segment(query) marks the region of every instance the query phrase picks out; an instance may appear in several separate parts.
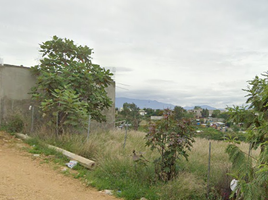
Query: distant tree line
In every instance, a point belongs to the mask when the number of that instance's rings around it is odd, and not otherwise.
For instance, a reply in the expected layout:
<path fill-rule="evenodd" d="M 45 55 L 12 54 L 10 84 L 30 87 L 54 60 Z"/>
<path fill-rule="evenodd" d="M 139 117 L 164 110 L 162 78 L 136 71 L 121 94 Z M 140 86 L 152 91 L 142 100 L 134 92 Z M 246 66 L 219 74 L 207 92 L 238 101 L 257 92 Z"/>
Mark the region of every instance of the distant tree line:
<path fill-rule="evenodd" d="M 142 109 L 145 113 L 144 115 L 140 115 L 140 110 L 142 110 L 134 103 L 124 103 L 122 108 L 120 111 L 117 107 L 116 110 L 117 112 L 116 117 L 117 121 L 124 121 L 127 123 L 131 124 L 131 128 L 135 130 L 137 130 L 139 126 L 139 123 L 143 120 L 147 120 L 148 122 L 151 118 L 151 116 L 163 116 L 164 110 L 165 109 L 160 109 L 144 108 Z M 173 110 L 172 111 L 173 119 L 175 120 L 179 120 L 184 118 L 191 119 L 189 118 L 194 118 L 194 113 L 191 113 L 187 112 L 187 110 L 180 106 L 175 106 Z M 219 110 L 214 110 L 212 114 L 212 117 L 217 118 L 222 118 L 227 121 L 229 116 L 226 112 L 222 112 Z M 195 106 L 194 110 L 195 109 L 202 109 L 201 112 L 202 118 L 206 118 L 209 117 L 209 110 L 207 109 L 203 109 L 199 106 Z"/>

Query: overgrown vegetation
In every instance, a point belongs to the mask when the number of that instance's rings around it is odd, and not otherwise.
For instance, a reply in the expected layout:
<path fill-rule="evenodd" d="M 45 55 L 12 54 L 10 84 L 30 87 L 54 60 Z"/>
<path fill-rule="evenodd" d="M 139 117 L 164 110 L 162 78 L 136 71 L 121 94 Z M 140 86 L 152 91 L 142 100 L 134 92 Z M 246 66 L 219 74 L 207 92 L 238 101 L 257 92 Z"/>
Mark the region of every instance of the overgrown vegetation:
<path fill-rule="evenodd" d="M 68 134 L 61 135 L 57 137 L 52 133 L 44 129 L 39 129 L 38 133 L 32 135 L 35 139 L 28 142 L 32 147 L 29 151 L 32 153 L 55 154 L 55 152 L 46 149 L 44 143 L 48 143 L 60 147 L 96 161 L 97 167 L 93 170 L 86 170 L 82 167 L 78 166 L 75 170 L 79 171 L 73 177 L 82 179 L 88 185 L 94 186 L 101 190 L 104 189 L 110 189 L 114 190 L 115 195 L 129 199 L 138 199 L 142 197 L 149 199 L 220 199 L 224 196 L 229 196 L 230 192 L 229 184 L 230 186 L 231 177 L 225 174 L 231 173 L 231 164 L 225 151 L 228 144 L 225 142 L 212 141 L 211 175 L 209 195 L 207 197 L 207 177 L 208 145 L 209 141 L 206 139 L 197 139 L 190 151 L 186 150 L 188 157 L 188 162 L 183 159 L 176 160 L 176 174 L 172 181 L 162 182 L 156 173 L 154 160 L 158 159 L 160 154 L 155 150 L 151 152 L 150 147 L 145 146 L 145 140 L 146 133 L 133 131 L 127 133 L 128 135 L 125 148 L 123 148 L 125 131 L 92 132 L 88 141 L 86 139 L 86 135 Z M 55 162 L 59 163 L 63 165 L 68 161 L 60 155 L 54 156 Z M 242 144 L 238 147 L 246 153 L 248 150 L 248 144 Z M 255 151 L 252 151 L 250 155 L 256 157 Z M 166 122 L 164 119 L 163 128 Z M 135 150 L 135 155 L 132 151 Z M 169 126 L 174 128 L 173 125 Z"/>
<path fill-rule="evenodd" d="M 39 140 L 32 140 L 28 143 L 34 148 L 30 152 L 35 153 L 49 152 L 43 147 L 43 142 L 55 145 L 71 151 L 96 161 L 97 165 L 95 169 L 91 171 L 79 168 L 77 173 L 84 174 L 79 177 L 88 185 L 94 186 L 101 190 L 106 189 L 112 189 L 116 195 L 131 200 L 137 199 L 144 197 L 151 200 L 162 199 L 206 199 L 205 190 L 205 183 L 206 171 L 201 175 L 191 172 L 191 168 L 196 167 L 182 160 L 178 160 L 177 177 L 167 184 L 157 178 L 155 171 L 155 167 L 153 161 L 160 155 L 155 151 L 151 151 L 145 144 L 145 133 L 133 131 L 129 132 L 127 143 L 125 148 L 123 148 L 124 136 L 124 131 L 117 131 L 115 132 L 96 132 L 92 133 L 89 141 L 85 142 L 86 136 L 67 134 L 56 137 L 45 132 L 36 136 Z M 149 162 L 145 165 L 139 162 L 136 162 L 136 158 L 133 153 L 134 148 L 138 156 L 144 156 Z M 56 162 L 64 164 L 68 161 L 66 160 Z M 205 162 L 204 164 L 203 168 L 207 167 Z M 61 157 L 56 156 L 57 160 Z M 192 159 L 190 154 L 189 159 Z"/>
<path fill-rule="evenodd" d="M 24 129 L 25 125 L 21 115 L 17 114 L 15 114 L 10 116 L 6 119 L 5 123 L 2 124 L 0 128 L 0 130 L 4 130 L 11 133 L 15 133 L 22 132 Z"/>
<path fill-rule="evenodd" d="M 197 138 L 192 148 L 188 153 L 188 162 L 182 158 L 177 161 L 177 175 L 173 180 L 166 183 L 158 179 L 158 177 L 155 173 L 155 166 L 153 161 L 160 157 L 158 151 L 151 151 L 149 147 L 146 147 L 144 138 L 146 134 L 143 132 L 129 131 L 125 148 L 123 148 L 125 133 L 124 131 L 96 132 L 91 133 L 89 141 L 86 142 L 86 135 L 66 134 L 56 138 L 54 134 L 49 134 L 44 130 L 35 136 L 44 142 L 58 146 L 88 158 L 96 161 L 97 165 L 94 170 L 85 170 L 79 167 L 77 170 L 80 178 L 84 180 L 86 184 L 96 187 L 101 190 L 106 189 L 114 189 L 115 195 L 123 197 L 126 199 L 137 199 L 144 197 L 151 200 L 162 199 L 209 199 L 206 195 L 207 191 L 207 173 L 208 149 L 209 141 L 205 139 L 201 139 Z M 210 199 L 220 199 L 224 195 L 230 195 L 230 190 L 229 186 L 231 179 L 225 174 L 230 172 L 231 164 L 228 160 L 228 155 L 224 152 L 228 145 L 226 142 L 212 141 L 212 146 L 210 192 L 209 195 Z M 39 142 L 33 139 L 30 144 L 35 146 L 32 151 L 35 153 L 40 153 Z M 146 166 L 141 162 L 136 162 L 136 158 L 132 151 L 136 149 L 136 155 L 146 158 Z M 248 144 L 243 143 L 238 145 L 244 152 L 248 152 Z M 57 162 L 65 164 L 67 160 L 60 161 L 60 156 L 56 156 Z M 256 156 L 255 151 L 252 151 L 252 156 Z"/>

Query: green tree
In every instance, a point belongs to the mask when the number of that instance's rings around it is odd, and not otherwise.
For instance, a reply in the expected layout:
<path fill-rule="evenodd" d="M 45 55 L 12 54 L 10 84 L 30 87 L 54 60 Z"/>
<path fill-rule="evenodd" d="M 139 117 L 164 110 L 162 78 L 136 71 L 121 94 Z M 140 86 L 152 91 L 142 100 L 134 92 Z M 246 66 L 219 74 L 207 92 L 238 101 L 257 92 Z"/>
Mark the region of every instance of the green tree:
<path fill-rule="evenodd" d="M 156 111 L 154 113 L 155 116 L 162 116 L 164 112 L 164 111 L 160 109 L 156 109 Z"/>
<path fill-rule="evenodd" d="M 201 106 L 196 106 L 195 105 L 194 110 L 202 109 Z"/>
<path fill-rule="evenodd" d="M 138 130 L 140 118 L 139 109 L 140 111 L 139 107 L 135 106 L 137 105 L 133 103 L 124 103 L 123 105 L 123 109 L 120 113 L 128 123 L 131 123 L 135 130 Z"/>
<path fill-rule="evenodd" d="M 220 110 L 213 110 L 212 115 L 213 118 L 218 118 L 221 112 Z"/>
<path fill-rule="evenodd" d="M 194 118 L 194 113 L 190 112 L 185 111 L 187 112 L 184 114 L 184 117 L 188 119 L 193 118 Z"/>
<path fill-rule="evenodd" d="M 92 119 L 101 122 L 106 120 L 105 115 L 101 114 L 103 110 L 110 107 L 112 102 L 107 94 L 106 89 L 112 82 L 111 73 L 98 65 L 92 64 L 91 59 L 92 49 L 86 46 L 76 46 L 72 40 L 59 38 L 57 36 L 53 36 L 52 40 L 44 42 L 40 45 L 42 56 L 40 64 L 32 67 L 31 71 L 37 78 L 36 86 L 32 88 L 32 95 L 33 99 L 40 101 L 41 105 L 40 107 L 42 112 L 51 119 L 57 116 L 58 120 L 58 124 L 61 132 L 64 132 L 64 127 L 69 125 L 77 127 L 84 123 L 89 114 Z"/>
<path fill-rule="evenodd" d="M 209 115 L 209 110 L 207 109 L 203 109 L 201 112 L 202 117 L 208 117 Z"/>
<path fill-rule="evenodd" d="M 145 117 L 146 116 L 148 118 L 149 118 L 154 115 L 154 111 L 155 112 L 152 108 L 144 108 L 144 110 L 146 113 Z"/>
<path fill-rule="evenodd" d="M 222 118 L 226 121 L 230 120 L 229 119 L 229 115 L 228 112 L 221 112 L 218 117 L 221 118 Z"/>
<path fill-rule="evenodd" d="M 175 106 L 174 109 L 174 118 L 175 120 L 179 120 L 186 116 L 187 111 L 182 107 L 180 106 Z"/>

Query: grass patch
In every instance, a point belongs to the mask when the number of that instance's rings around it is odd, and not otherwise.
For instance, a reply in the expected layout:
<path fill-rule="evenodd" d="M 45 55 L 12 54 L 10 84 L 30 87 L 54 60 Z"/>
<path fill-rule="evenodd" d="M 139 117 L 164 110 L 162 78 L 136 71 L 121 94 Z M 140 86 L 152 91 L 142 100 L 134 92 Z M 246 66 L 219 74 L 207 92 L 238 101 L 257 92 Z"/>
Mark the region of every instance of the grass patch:
<path fill-rule="evenodd" d="M 178 178 L 164 185 L 160 188 L 158 189 L 161 189 L 161 199 L 178 200 L 182 200 L 189 199 L 193 200 L 206 199 L 206 186 L 204 182 L 196 177 L 195 175 L 185 172 L 184 172 L 180 174 Z"/>
<path fill-rule="evenodd" d="M 111 159 L 107 159 L 101 162 L 97 168 L 89 174 L 88 173 L 88 178 L 92 181 L 91 185 L 101 190 L 104 189 L 111 189 L 115 191 L 121 191 L 120 196 L 122 196 L 126 199 L 138 199 L 142 197 L 145 197 L 149 199 L 158 199 L 157 190 L 155 186 L 154 179 L 154 169 L 150 167 L 145 168 L 140 166 L 135 165 L 130 159 L 122 155 L 122 156 Z"/>
<path fill-rule="evenodd" d="M 54 155 L 52 160 L 56 163 L 63 165 L 65 165 L 66 162 L 68 162 L 68 160 L 62 153 L 58 152 L 54 149 L 48 148 L 46 144 L 44 142 L 37 138 L 33 138 L 26 140 L 26 143 L 30 145 L 31 147 L 32 148 L 28 148 L 28 152 L 34 154 L 42 154 L 46 156 Z M 49 160 L 46 158 L 44 158 L 44 162 L 46 162 Z"/>
<path fill-rule="evenodd" d="M 94 170 L 88 170 L 78 164 L 74 169 L 76 173 L 64 172 L 70 174 L 75 178 L 83 180 L 88 185 L 93 186 L 101 190 L 107 189 L 114 190 L 114 195 L 130 200 L 135 200 L 144 197 L 151 200 L 162 199 L 177 199 L 181 200 L 186 199 L 206 199 L 207 185 L 208 152 L 209 140 L 197 137 L 192 149 L 189 153 L 189 163 L 183 159 L 178 161 L 177 166 L 179 170 L 178 176 L 172 181 L 165 183 L 159 181 L 155 175 L 153 161 L 158 155 L 157 151 L 152 151 L 145 146 L 144 132 L 138 132 L 132 131 L 128 132 L 125 149 L 123 147 L 125 135 L 125 131 L 111 131 L 109 132 L 92 132 L 88 141 L 86 139 L 86 135 L 68 134 L 57 137 L 44 133 L 40 133 L 27 143 L 34 147 L 30 151 L 33 153 L 41 153 L 47 155 L 55 155 L 53 158 L 54 162 L 63 165 L 69 161 L 64 156 L 45 146 L 43 142 L 51 144 L 96 161 L 97 165 Z M 230 178 L 226 175 L 229 171 L 231 165 L 225 152 L 226 142 L 212 140 L 210 186 L 211 187 L 209 199 L 221 199 L 222 193 L 229 190 Z M 142 154 L 149 161 L 146 166 L 141 165 L 133 161 L 133 149 Z M 243 143 L 239 146 L 246 152 L 248 151 L 248 144 Z M 256 153 L 252 152 L 253 157 Z"/>

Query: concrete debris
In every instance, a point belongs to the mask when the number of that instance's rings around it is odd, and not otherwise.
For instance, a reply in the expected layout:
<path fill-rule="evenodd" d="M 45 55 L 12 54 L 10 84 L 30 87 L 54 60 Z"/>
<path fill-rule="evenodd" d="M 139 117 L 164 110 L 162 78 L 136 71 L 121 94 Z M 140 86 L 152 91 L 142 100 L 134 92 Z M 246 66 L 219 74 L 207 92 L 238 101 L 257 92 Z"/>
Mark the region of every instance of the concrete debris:
<path fill-rule="evenodd" d="M 113 190 L 102 190 L 104 191 L 100 191 L 107 195 L 113 195 Z"/>

